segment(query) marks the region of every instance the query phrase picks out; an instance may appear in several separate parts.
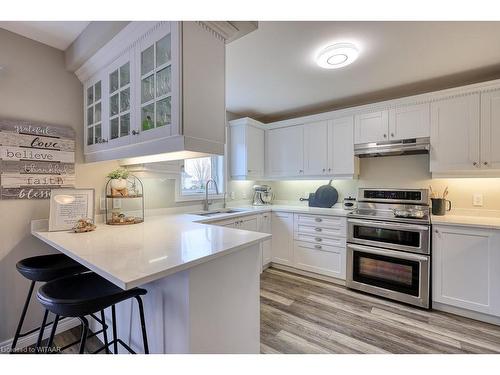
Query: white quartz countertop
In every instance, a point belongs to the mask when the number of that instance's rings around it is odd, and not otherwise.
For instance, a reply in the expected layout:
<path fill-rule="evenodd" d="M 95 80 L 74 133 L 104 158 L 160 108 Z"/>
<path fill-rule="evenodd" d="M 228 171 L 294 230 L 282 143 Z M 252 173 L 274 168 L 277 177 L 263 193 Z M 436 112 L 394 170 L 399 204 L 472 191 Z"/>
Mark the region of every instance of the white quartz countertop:
<path fill-rule="evenodd" d="M 300 213 L 333 216 L 339 216 L 344 217 L 351 212 L 342 208 L 335 207 L 331 208 L 327 208 L 311 207 L 303 205 L 279 204 L 273 204 L 271 205 L 254 206 L 250 205 L 238 205 L 230 208 L 243 211 L 238 213 L 222 214 L 216 218 L 218 219 L 225 218 L 229 218 L 232 216 L 236 216 L 249 215 L 257 213 L 276 211 L 279 212 L 285 212 Z M 216 217 L 211 217 L 210 220 L 211 221 Z M 201 220 L 205 222 L 209 220 Z"/>
<path fill-rule="evenodd" d="M 261 233 L 216 226 L 197 222 L 203 217 L 187 214 L 170 215 L 147 216 L 144 223 L 124 226 L 114 226 L 99 224 L 95 231 L 86 233 L 58 232 L 49 232 L 45 229 L 37 230 L 36 222 L 32 224 L 32 234 L 41 240 L 69 256 L 123 289 L 128 289 L 145 284 L 241 249 L 269 238 L 270 234 Z"/>
<path fill-rule="evenodd" d="M 432 214 L 431 221 L 432 224 L 441 225 L 447 225 L 462 226 L 482 228 L 489 229 L 500 229 L 500 217 L 490 216 L 479 216 L 459 215 L 449 214 L 441 216 L 433 215 Z"/>

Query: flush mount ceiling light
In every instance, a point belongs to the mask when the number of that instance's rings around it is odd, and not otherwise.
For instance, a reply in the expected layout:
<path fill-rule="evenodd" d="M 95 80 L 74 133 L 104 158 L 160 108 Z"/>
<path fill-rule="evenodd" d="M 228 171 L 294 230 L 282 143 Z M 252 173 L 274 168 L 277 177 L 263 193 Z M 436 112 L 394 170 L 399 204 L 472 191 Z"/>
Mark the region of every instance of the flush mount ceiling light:
<path fill-rule="evenodd" d="M 354 44 L 350 43 L 339 43 L 330 45 L 320 51 L 316 57 L 316 61 L 319 66 L 326 69 L 335 69 L 347 66 L 356 60 L 359 55 L 359 50 Z"/>

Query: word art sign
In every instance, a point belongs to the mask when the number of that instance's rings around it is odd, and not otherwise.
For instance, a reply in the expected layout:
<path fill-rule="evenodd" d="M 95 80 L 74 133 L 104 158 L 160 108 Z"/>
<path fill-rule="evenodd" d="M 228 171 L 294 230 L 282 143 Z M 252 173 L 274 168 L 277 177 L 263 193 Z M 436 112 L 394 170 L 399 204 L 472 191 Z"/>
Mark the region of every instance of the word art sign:
<path fill-rule="evenodd" d="M 73 188 L 75 183 L 75 131 L 71 128 L 17 120 L 6 120 L 0 119 L 0 199 L 50 199 L 50 190 L 58 188 Z"/>

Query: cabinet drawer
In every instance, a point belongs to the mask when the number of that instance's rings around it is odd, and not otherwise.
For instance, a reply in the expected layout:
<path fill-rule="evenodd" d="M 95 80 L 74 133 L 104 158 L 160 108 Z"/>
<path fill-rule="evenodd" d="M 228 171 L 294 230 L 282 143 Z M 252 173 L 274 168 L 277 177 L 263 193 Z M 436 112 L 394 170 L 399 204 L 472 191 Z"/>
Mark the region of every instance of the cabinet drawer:
<path fill-rule="evenodd" d="M 313 226 L 330 227 L 346 227 L 346 217 L 326 216 L 315 215 L 299 214 L 295 214 L 295 220 L 297 224 L 301 224 Z"/>
<path fill-rule="evenodd" d="M 314 236 L 297 233 L 295 237 L 296 240 L 320 245 L 329 246 L 345 247 L 346 245 L 346 239 L 341 237 L 333 238 L 323 237 L 325 236 L 320 235 Z"/>
<path fill-rule="evenodd" d="M 345 279 L 346 269 L 346 247 L 339 247 L 319 245 L 300 241 L 295 241 L 294 252 L 294 266 L 297 268 L 316 273 L 341 279 Z"/>
<path fill-rule="evenodd" d="M 302 234 L 309 235 L 320 235 L 321 237 L 325 236 L 330 237 L 346 237 L 346 230 L 345 226 L 339 227 L 326 227 L 322 225 L 311 226 L 309 225 L 297 224 L 295 230 L 295 237 Z"/>

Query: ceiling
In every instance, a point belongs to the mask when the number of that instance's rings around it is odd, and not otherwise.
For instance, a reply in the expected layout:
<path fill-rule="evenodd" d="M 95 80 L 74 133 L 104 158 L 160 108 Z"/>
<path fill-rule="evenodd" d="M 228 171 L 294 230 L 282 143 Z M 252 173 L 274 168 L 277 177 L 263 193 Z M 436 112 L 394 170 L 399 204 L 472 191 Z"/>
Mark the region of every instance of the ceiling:
<path fill-rule="evenodd" d="M 89 24 L 91 22 L 85 21 L 0 21 L 0 28 L 2 28 L 31 39 L 64 51 L 68 48 L 71 44 Z"/>
<path fill-rule="evenodd" d="M 500 34 L 500 22 L 260 22 L 257 30 L 227 45 L 226 61 L 227 109 L 237 114 L 256 118 L 266 122 L 338 108 L 362 104 L 496 78 L 500 78 L 500 44 L 497 39 Z M 340 69 L 328 70 L 318 67 L 313 59 L 317 51 L 326 45 L 341 41 L 354 42 L 361 51 L 359 58 L 351 65 Z"/>

